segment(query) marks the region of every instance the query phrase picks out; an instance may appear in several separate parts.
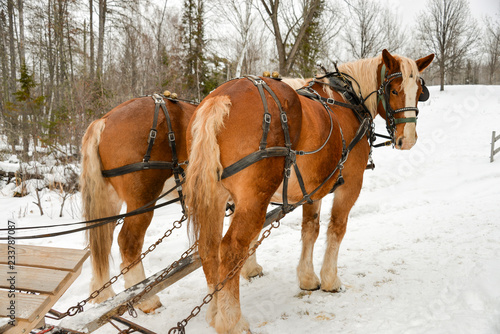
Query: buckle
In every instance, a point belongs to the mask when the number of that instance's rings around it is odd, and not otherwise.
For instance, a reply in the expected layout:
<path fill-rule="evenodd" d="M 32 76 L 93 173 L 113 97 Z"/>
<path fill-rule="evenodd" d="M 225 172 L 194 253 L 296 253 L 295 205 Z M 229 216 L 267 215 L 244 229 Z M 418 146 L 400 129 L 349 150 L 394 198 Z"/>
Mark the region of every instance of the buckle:
<path fill-rule="evenodd" d="M 282 112 L 284 113 L 281 113 L 281 119 L 283 123 L 287 123 L 287 117 L 286 113 Z"/>
<path fill-rule="evenodd" d="M 150 131 L 149 138 L 151 139 L 155 139 L 157 136 L 157 130 L 155 129 L 151 129 Z"/>
<path fill-rule="evenodd" d="M 253 78 L 255 85 L 262 85 L 266 83 L 260 78 Z"/>
<path fill-rule="evenodd" d="M 285 176 L 288 180 L 291 176 L 291 168 L 285 168 Z"/>
<path fill-rule="evenodd" d="M 327 98 L 326 102 L 331 105 L 334 105 L 335 104 L 335 100 L 332 98 Z"/>
<path fill-rule="evenodd" d="M 267 113 L 264 114 L 264 119 L 265 123 L 266 123 L 270 124 L 271 122 L 271 114 Z"/>
<path fill-rule="evenodd" d="M 157 94 L 154 94 L 153 97 L 154 101 L 155 99 L 155 104 L 163 104 L 165 103 L 162 97 Z"/>
<path fill-rule="evenodd" d="M 168 136 L 170 142 L 175 142 L 175 136 L 174 132 L 170 132 L 169 131 Z"/>

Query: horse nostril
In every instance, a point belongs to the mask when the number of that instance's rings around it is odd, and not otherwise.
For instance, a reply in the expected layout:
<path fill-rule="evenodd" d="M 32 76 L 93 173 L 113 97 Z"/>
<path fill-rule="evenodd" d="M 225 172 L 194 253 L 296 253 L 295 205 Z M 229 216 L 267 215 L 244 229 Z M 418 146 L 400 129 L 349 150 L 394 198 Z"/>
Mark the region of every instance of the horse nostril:
<path fill-rule="evenodd" d="M 403 138 L 399 138 L 398 141 L 398 143 L 397 143 L 399 147 L 402 147 L 403 145 Z"/>

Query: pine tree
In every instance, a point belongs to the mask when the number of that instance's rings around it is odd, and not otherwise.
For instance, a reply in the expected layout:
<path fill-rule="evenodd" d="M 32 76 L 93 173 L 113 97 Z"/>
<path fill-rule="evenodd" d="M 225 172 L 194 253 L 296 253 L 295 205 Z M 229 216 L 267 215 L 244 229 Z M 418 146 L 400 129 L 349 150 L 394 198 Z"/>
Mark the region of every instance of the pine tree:
<path fill-rule="evenodd" d="M 304 36 L 299 46 L 297 53 L 296 62 L 294 68 L 295 75 L 304 77 L 306 78 L 315 76 L 316 70 L 315 66 L 320 54 L 322 47 L 322 39 L 323 35 L 321 29 L 321 16 L 325 6 L 325 1 L 321 0 L 318 5 L 317 9 L 314 13 L 311 21 L 305 32 Z M 296 29 L 296 35 L 300 32 Z"/>
<path fill-rule="evenodd" d="M 182 19 L 183 37 L 182 41 L 186 58 L 184 64 L 185 86 L 184 88 L 191 96 L 200 101 L 203 97 L 207 68 L 204 55 L 205 50 L 204 27 L 204 0 L 184 0 L 184 6 L 185 10 Z"/>

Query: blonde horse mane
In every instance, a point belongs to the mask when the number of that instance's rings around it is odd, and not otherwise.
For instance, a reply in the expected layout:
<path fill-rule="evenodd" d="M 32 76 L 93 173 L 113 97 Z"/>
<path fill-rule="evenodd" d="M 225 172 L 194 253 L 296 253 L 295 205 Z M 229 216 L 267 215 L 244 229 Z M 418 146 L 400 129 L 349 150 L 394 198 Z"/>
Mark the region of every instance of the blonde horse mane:
<path fill-rule="evenodd" d="M 287 84 L 295 90 L 299 89 L 307 85 L 312 79 L 294 78 L 284 77 L 281 81 Z"/>
<path fill-rule="evenodd" d="M 305 79 L 301 78 L 283 78 L 282 81 L 290 86 L 295 90 L 299 89 L 309 84 L 309 82 L 313 80 L 312 78 Z M 333 97 L 333 93 L 331 89 L 328 85 L 324 85 L 323 87 L 323 91 L 331 98 Z M 326 83 L 328 83 L 328 79 L 325 78 L 320 80 Z"/>

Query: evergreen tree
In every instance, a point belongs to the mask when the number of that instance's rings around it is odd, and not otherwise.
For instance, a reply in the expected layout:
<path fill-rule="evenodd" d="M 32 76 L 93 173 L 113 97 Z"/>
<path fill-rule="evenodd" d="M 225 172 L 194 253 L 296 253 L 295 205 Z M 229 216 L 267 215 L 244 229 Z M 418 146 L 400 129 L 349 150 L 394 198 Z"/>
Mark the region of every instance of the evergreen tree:
<path fill-rule="evenodd" d="M 15 98 L 15 102 L 7 104 L 7 108 L 11 117 L 16 119 L 20 123 L 18 136 L 22 138 L 23 148 L 23 157 L 26 158 L 29 150 L 30 135 L 33 140 L 33 143 L 36 147 L 37 141 L 40 136 L 38 125 L 42 116 L 42 108 L 45 102 L 45 96 L 36 96 L 33 92 L 37 85 L 33 75 L 29 73 L 25 63 L 22 63 L 20 69 L 20 76 L 19 81 L 20 85 L 20 89 L 13 94 Z"/>
<path fill-rule="evenodd" d="M 317 9 L 314 13 L 311 21 L 308 27 L 306 28 L 304 36 L 299 46 L 297 53 L 296 61 L 293 72 L 297 76 L 301 76 L 306 78 L 313 77 L 316 73 L 316 63 L 319 58 L 320 53 L 323 46 L 322 45 L 323 34 L 321 28 L 321 18 L 325 5 L 325 1 L 321 0 L 318 5 Z M 298 27 L 295 32 L 296 38 L 299 32 Z"/>
<path fill-rule="evenodd" d="M 185 57 L 184 67 L 185 83 L 185 90 L 190 95 L 200 101 L 203 97 L 206 78 L 207 68 L 204 55 L 205 48 L 204 29 L 204 0 L 184 0 L 184 6 L 185 10 L 183 14 L 182 21 L 183 34 L 182 43 L 184 47 Z"/>

